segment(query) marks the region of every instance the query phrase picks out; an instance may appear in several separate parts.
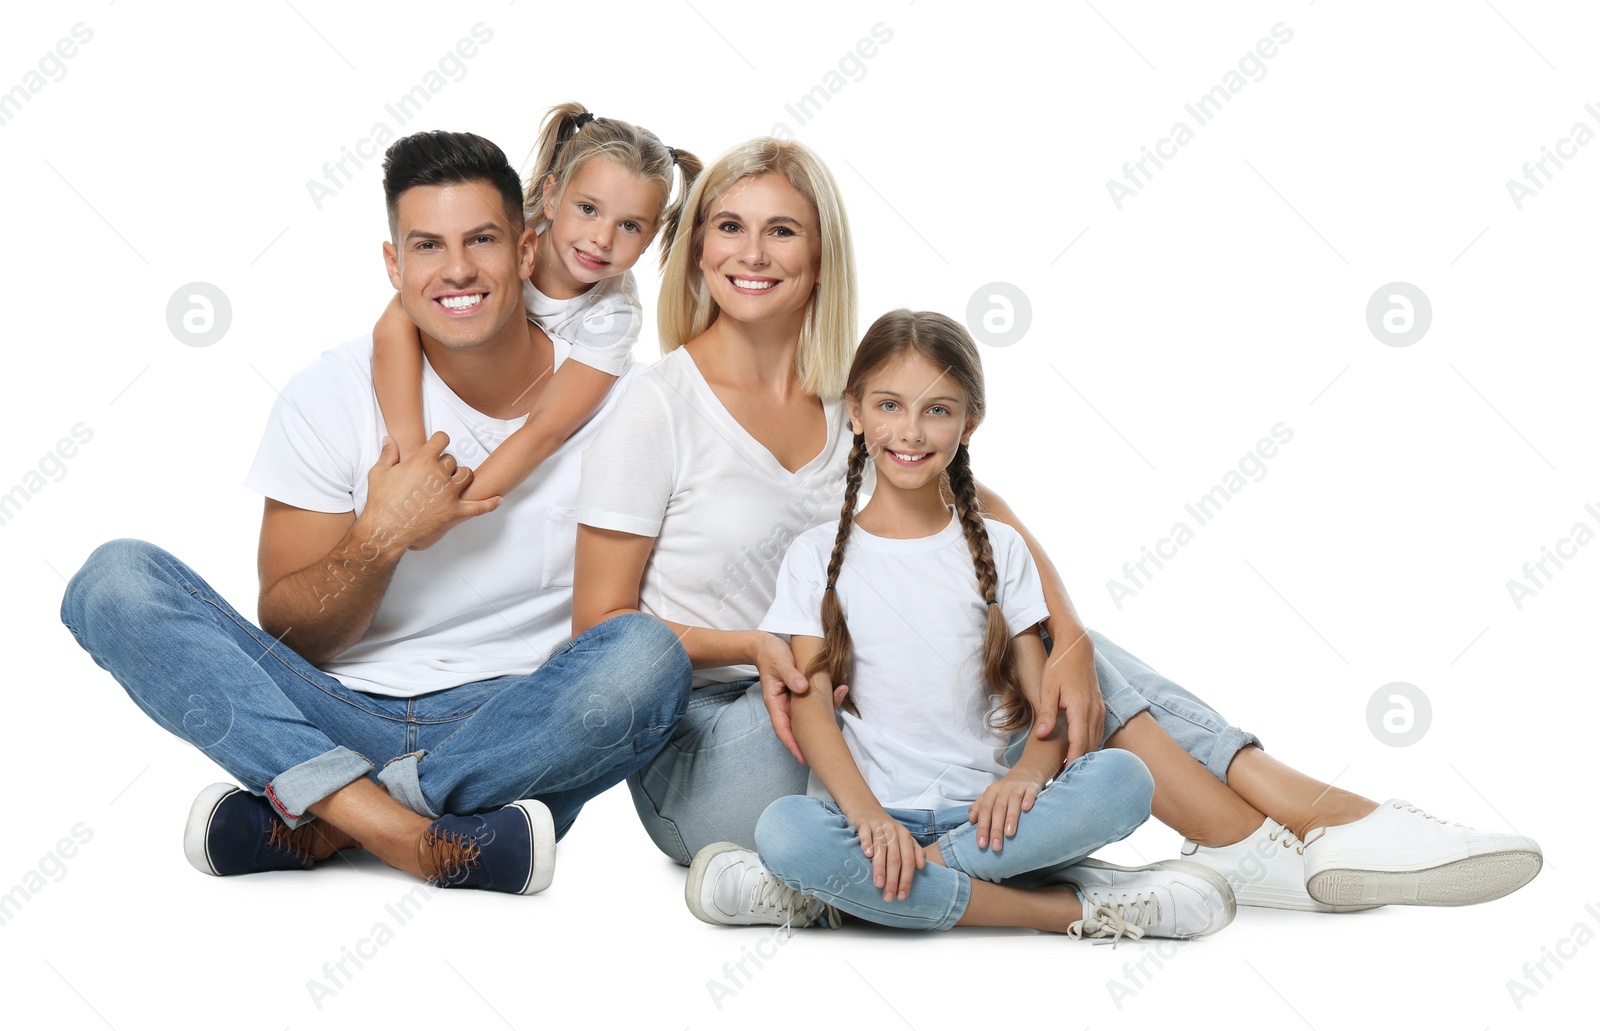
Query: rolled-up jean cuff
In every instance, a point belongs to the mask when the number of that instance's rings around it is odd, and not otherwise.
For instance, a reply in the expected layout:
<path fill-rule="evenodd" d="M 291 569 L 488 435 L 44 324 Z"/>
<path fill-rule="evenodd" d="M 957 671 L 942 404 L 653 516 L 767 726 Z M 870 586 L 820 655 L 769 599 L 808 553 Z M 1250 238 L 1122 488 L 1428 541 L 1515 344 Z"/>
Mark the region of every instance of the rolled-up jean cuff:
<path fill-rule="evenodd" d="M 955 870 L 961 877 L 958 885 L 956 897 L 948 913 L 932 929 L 938 931 L 946 931 L 953 928 L 964 914 L 970 903 L 971 889 L 971 876 L 960 869 Z"/>
<path fill-rule="evenodd" d="M 1215 776 L 1223 783 L 1227 783 L 1227 771 L 1234 757 L 1246 746 L 1253 746 L 1264 749 L 1259 738 L 1253 734 L 1231 726 L 1215 736 L 1209 755 L 1196 757 Z"/>
<path fill-rule="evenodd" d="M 420 815 L 436 819 L 440 814 L 430 808 L 421 789 L 418 771 L 418 762 L 425 756 L 426 752 L 415 752 L 399 756 L 386 763 L 380 771 L 377 778 L 379 782 L 395 800 Z"/>
<path fill-rule="evenodd" d="M 367 775 L 374 765 L 362 755 L 344 746 L 336 746 L 331 750 L 300 763 L 274 777 L 265 787 L 265 796 L 281 818 L 292 828 L 315 818 L 307 814 L 308 808 L 339 789 Z"/>
<path fill-rule="evenodd" d="M 1238 727 L 1225 725 L 1220 729 L 1197 727 L 1187 733 L 1172 733 L 1178 726 L 1163 726 L 1174 739 L 1222 783 L 1227 784 L 1227 771 L 1234 757 L 1247 745 L 1265 749 L 1259 737 Z M 1162 723 L 1151 702 L 1135 691 L 1119 691 L 1117 699 L 1107 697 L 1103 743 L 1141 712 L 1148 712 L 1158 723 Z"/>
<path fill-rule="evenodd" d="M 1102 743 L 1106 741 L 1135 716 L 1150 709 L 1150 701 L 1135 691 L 1128 689 L 1115 691 L 1111 694 L 1103 696 L 1105 708 Z"/>

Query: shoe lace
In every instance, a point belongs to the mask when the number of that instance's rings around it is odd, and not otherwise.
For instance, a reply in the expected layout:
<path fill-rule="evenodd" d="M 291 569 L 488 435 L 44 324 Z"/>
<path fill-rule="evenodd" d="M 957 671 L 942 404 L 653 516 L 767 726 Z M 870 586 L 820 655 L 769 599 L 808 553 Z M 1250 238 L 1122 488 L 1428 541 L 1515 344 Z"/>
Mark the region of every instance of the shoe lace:
<path fill-rule="evenodd" d="M 418 839 L 418 862 L 424 873 L 433 869 L 430 879 L 442 885 L 458 878 L 477 865 L 480 855 L 475 838 L 459 832 L 443 831 L 431 827 Z"/>
<path fill-rule="evenodd" d="M 781 929 L 792 935 L 793 923 L 803 927 L 811 926 L 822 917 L 829 928 L 837 928 L 842 923 L 837 909 L 817 898 L 802 893 L 769 873 L 762 876 L 751 895 L 751 909 L 784 919 Z"/>
<path fill-rule="evenodd" d="M 280 821 L 274 820 L 267 833 L 267 845 L 271 848 L 287 854 L 304 865 L 309 866 L 313 863 L 313 851 L 317 842 L 316 833 L 311 824 L 307 823 L 292 829 Z"/>
<path fill-rule="evenodd" d="M 1269 841 L 1277 842 L 1281 839 L 1281 843 L 1284 848 L 1293 848 L 1297 855 L 1303 855 L 1306 842 L 1302 841 L 1296 834 L 1284 825 L 1278 824 L 1275 830 L 1268 833 Z"/>
<path fill-rule="evenodd" d="M 1467 825 L 1437 817 L 1406 801 L 1394 801 L 1391 806 L 1396 809 L 1403 809 L 1410 813 L 1419 815 L 1428 820 L 1433 820 L 1442 824 L 1464 827 Z"/>
<path fill-rule="evenodd" d="M 1131 901 L 1120 897 L 1114 904 L 1089 894 L 1088 899 L 1091 910 L 1082 918 L 1068 926 L 1067 935 L 1073 941 L 1089 938 L 1110 939 L 1113 949 L 1124 936 L 1134 941 L 1144 937 L 1143 922 L 1153 922 L 1159 918 L 1159 905 L 1153 896 L 1135 896 Z"/>

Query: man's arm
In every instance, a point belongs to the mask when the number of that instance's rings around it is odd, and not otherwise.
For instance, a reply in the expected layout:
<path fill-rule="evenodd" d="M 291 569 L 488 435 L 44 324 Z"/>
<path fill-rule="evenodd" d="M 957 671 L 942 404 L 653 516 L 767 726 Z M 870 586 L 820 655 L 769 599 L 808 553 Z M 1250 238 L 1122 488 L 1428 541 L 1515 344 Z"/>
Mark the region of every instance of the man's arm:
<path fill-rule="evenodd" d="M 268 499 L 265 506 L 258 552 L 259 597 L 257 614 L 261 626 L 315 666 L 336 657 L 363 638 L 391 580 L 397 563 L 411 544 L 448 529 L 456 523 L 499 507 L 500 498 L 467 502 L 460 496 L 472 480 L 472 470 L 458 467 L 453 457 L 442 453 L 449 439 L 443 432 L 435 433 L 418 452 L 401 463 L 394 441 L 386 440 L 377 463 L 369 472 L 367 504 L 361 514 L 313 512 Z"/>

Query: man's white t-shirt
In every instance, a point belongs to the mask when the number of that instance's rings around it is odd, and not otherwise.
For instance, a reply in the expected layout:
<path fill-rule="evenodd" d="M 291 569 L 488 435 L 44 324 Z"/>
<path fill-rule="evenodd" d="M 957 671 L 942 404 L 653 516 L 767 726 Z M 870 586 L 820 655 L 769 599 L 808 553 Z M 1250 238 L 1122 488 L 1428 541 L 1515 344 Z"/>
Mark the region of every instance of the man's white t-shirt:
<path fill-rule="evenodd" d="M 501 676 L 530 674 L 571 636 L 571 593 L 581 452 L 593 438 L 620 391 L 613 389 L 596 413 L 491 512 L 458 524 L 430 549 L 405 553 L 362 641 L 320 667 L 351 688 L 373 694 L 408 697 Z M 274 500 L 305 510 L 329 513 L 360 512 L 367 502 L 368 472 L 376 462 L 387 430 L 373 389 L 371 336 L 331 349 L 289 381 L 272 412 L 246 485 Z M 495 420 L 466 405 L 424 361 L 422 391 L 425 426 L 449 434 L 448 452 L 462 465 L 475 468 L 527 419 Z M 556 366 L 568 357 L 571 347 L 560 337 L 551 337 Z"/>
<path fill-rule="evenodd" d="M 853 526 L 835 587 L 854 647 L 849 692 L 860 715 L 840 711 L 841 732 L 867 784 L 884 808 L 931 810 L 968 805 L 1008 770 L 1002 759 L 1010 738 L 988 722 L 1000 699 L 987 688 L 981 656 L 988 616 L 965 535 L 952 507 L 950 525 L 934 536 L 912 539 L 882 538 Z M 774 602 L 759 628 L 776 634 L 823 637 L 820 610 L 838 524 L 825 524 L 799 535 L 783 561 Z M 1049 617 L 1038 571 L 1020 535 L 1005 524 L 985 519 L 997 573 L 997 599 L 1013 636 Z M 813 772 L 807 792 L 816 797 L 831 797 Z"/>
<path fill-rule="evenodd" d="M 584 458 L 578 517 L 587 526 L 658 538 L 642 575 L 640 608 L 666 621 L 718 630 L 755 629 L 768 609 L 782 556 L 797 534 L 821 521 L 838 518 L 852 437 L 842 401 L 823 402 L 828 434 L 821 452 L 794 473 L 789 471 L 724 408 L 685 348 L 678 348 L 635 378 Z M 695 670 L 695 687 L 757 677 L 755 667 L 747 664 Z"/>
<path fill-rule="evenodd" d="M 528 315 L 547 335 L 564 339 L 572 346 L 570 358 L 604 373 L 620 377 L 631 364 L 633 347 L 639 338 L 643 315 L 632 271 L 598 281 L 583 293 L 569 299 L 554 299 L 538 290 L 530 281 L 523 281 L 524 304 Z"/>

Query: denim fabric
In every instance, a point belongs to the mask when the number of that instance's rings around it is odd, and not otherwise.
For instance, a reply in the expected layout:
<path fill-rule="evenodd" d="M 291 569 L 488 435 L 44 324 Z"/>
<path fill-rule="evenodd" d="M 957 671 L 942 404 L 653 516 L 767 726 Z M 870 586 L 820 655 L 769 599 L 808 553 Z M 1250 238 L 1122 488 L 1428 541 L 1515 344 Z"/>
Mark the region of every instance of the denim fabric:
<path fill-rule="evenodd" d="M 685 717 L 665 750 L 628 782 L 644 828 L 663 853 L 686 866 L 700 847 L 727 840 L 753 848 L 756 822 L 767 805 L 780 797 L 805 794 L 808 773 L 776 738 L 755 680 L 696 689 Z M 1233 726 L 1199 699 L 1099 633 L 1090 631 L 1095 648 L 1097 675 L 1106 705 L 1106 740 L 1136 714 L 1146 711 L 1186 750 L 1222 781 L 1235 753 L 1248 744 L 1261 745 L 1258 738 Z M 1026 728 L 1015 736 L 1006 761 L 1014 762 L 1025 742 Z"/>
<path fill-rule="evenodd" d="M 522 798 L 539 798 L 549 806 L 561 834 L 571 825 L 583 803 L 641 767 L 665 745 L 687 702 L 692 669 L 673 631 L 651 617 L 631 613 L 608 621 L 561 647 L 533 674 L 497 678 L 410 698 L 375 696 L 348 689 L 244 618 L 183 563 L 154 545 L 123 539 L 99 547 L 68 585 L 61 617 L 81 645 L 155 722 L 204 752 L 249 790 L 266 796 L 291 827 L 305 820 L 307 807 L 373 770 L 374 761 L 391 760 L 377 777 L 399 801 L 423 815 L 465 814 L 493 809 Z"/>
<path fill-rule="evenodd" d="M 1246 745 L 1262 745 L 1258 737 L 1228 723 L 1212 707 L 1099 633 L 1090 631 L 1095 651 L 1096 671 L 1106 708 L 1104 736 L 1108 739 L 1138 712 L 1148 711 L 1163 730 L 1225 784 L 1227 769 L 1235 754 Z"/>
<path fill-rule="evenodd" d="M 730 840 L 753 850 L 756 821 L 774 799 L 807 791 L 808 773 L 777 738 L 762 699 L 759 682 L 748 680 L 697 688 L 671 741 L 654 760 L 628 780 L 635 806 L 646 831 L 661 851 L 678 863 L 687 866 L 696 852 L 710 844 Z"/>
<path fill-rule="evenodd" d="M 977 830 L 964 806 L 936 811 L 888 810 L 923 846 L 937 841 L 946 866 L 930 863 L 914 874 L 907 898 L 884 902 L 882 889 L 872 884 L 872 862 L 862 854 L 860 838 L 834 803 L 799 795 L 778 799 L 764 811 L 756 828 L 757 850 L 766 868 L 791 887 L 868 921 L 895 927 L 942 930 L 955 926 L 970 902 L 970 878 L 1030 888 L 1051 871 L 1079 861 L 1105 845 L 1126 837 L 1149 817 L 1153 782 L 1143 763 L 1129 752 L 1107 748 L 1079 758 L 1037 796 L 1033 808 L 1019 817 L 1017 834 L 1005 840 L 1001 852 L 976 847 Z"/>

